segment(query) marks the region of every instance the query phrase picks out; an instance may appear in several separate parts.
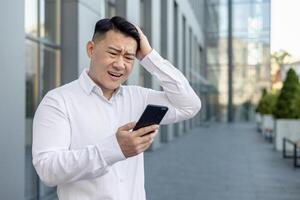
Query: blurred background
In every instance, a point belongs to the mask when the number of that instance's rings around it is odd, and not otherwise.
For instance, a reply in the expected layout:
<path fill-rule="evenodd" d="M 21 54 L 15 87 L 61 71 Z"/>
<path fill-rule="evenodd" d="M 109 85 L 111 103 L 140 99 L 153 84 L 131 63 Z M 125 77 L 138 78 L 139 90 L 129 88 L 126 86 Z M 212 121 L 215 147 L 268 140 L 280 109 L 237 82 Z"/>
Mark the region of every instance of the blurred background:
<path fill-rule="evenodd" d="M 85 51 L 86 42 L 91 39 L 95 23 L 100 19 L 119 15 L 140 26 L 147 36 L 153 48 L 170 61 L 185 75 L 202 101 L 202 111 L 194 118 L 185 122 L 162 127 L 146 158 L 151 159 L 167 145 L 175 145 L 187 133 L 195 131 L 201 134 L 200 130 L 221 124 L 229 124 L 220 130 L 231 130 L 230 124 L 244 124 L 255 132 L 255 110 L 264 90 L 280 90 L 288 70 L 292 68 L 300 75 L 300 48 L 298 44 L 300 32 L 297 24 L 299 5 L 298 0 L 79 0 L 5 0 L 0 2 L 0 45 L 1 76 L 0 121 L 1 125 L 0 144 L 0 198 L 10 200 L 20 199 L 31 200 L 56 199 L 56 189 L 47 187 L 41 183 L 32 166 L 31 159 L 32 122 L 35 110 L 45 94 L 52 89 L 76 79 L 83 69 L 89 66 L 89 61 Z M 131 84 L 160 89 L 158 82 L 136 62 L 134 69 L 126 84 Z"/>

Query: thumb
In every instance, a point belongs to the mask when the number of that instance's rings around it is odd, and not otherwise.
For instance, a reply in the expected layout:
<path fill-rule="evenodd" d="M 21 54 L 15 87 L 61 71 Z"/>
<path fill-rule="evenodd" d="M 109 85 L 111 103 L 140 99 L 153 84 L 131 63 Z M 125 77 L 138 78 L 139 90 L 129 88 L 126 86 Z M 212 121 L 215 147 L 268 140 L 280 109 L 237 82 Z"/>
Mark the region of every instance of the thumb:
<path fill-rule="evenodd" d="M 134 128 L 136 124 L 136 122 L 131 122 L 129 123 L 128 123 L 120 127 L 119 130 L 124 131 L 128 131 Z"/>

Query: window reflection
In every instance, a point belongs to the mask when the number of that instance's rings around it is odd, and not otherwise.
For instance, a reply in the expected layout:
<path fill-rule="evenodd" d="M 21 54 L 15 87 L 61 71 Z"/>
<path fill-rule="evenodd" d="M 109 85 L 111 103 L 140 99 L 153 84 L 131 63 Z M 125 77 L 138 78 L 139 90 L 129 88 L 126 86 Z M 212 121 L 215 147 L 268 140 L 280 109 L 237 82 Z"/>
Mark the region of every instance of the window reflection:
<path fill-rule="evenodd" d="M 232 72 L 233 82 L 233 95 L 234 111 L 236 116 L 242 116 L 244 103 L 251 101 L 255 98 L 255 92 L 259 85 L 263 85 L 262 80 L 258 77 L 262 76 L 265 80 L 269 80 L 265 72 L 269 65 L 270 32 L 270 0 L 233 0 L 232 3 L 233 8 L 232 12 L 233 20 L 232 29 L 233 38 L 232 42 L 233 48 L 233 62 L 234 68 Z M 208 74 L 209 80 L 215 84 L 219 91 L 219 95 L 220 111 L 226 115 L 228 99 L 228 86 L 227 82 L 228 72 L 228 39 L 228 0 L 220 0 L 219 3 L 209 3 L 208 7 L 209 31 L 207 44 Z M 247 117 L 236 117 L 240 119 L 247 119 Z M 215 37 L 216 34 L 220 37 Z"/>
<path fill-rule="evenodd" d="M 116 15 L 116 0 L 106 0 L 106 16 L 107 18 L 111 18 Z"/>
<path fill-rule="evenodd" d="M 49 42 L 56 44 L 60 44 L 60 1 L 58 0 L 41 0 L 40 3 L 40 37 L 48 41 Z"/>
<path fill-rule="evenodd" d="M 38 45 L 30 40 L 26 40 L 26 115 L 25 126 L 26 130 L 25 135 L 26 139 L 25 148 L 26 159 L 25 166 L 25 195 L 26 199 L 33 199 L 37 197 L 37 187 L 38 181 L 37 176 L 33 168 L 31 160 L 32 160 L 31 150 L 32 140 L 32 124 L 35 108 L 37 104 L 38 92 L 37 84 L 38 80 Z"/>
<path fill-rule="evenodd" d="M 43 49 L 43 92 L 42 92 L 44 96 L 49 90 L 56 88 L 60 83 L 60 66 L 59 59 L 60 61 L 59 51 L 51 48 L 45 47 Z"/>
<path fill-rule="evenodd" d="M 60 34 L 61 0 L 25 0 L 25 21 L 26 43 L 26 123 L 25 164 L 25 200 L 33 200 L 37 199 L 41 200 L 48 199 L 52 199 L 56 197 L 56 188 L 46 187 L 39 179 L 32 165 L 32 156 L 31 152 L 32 144 L 32 123 L 34 114 L 39 101 L 47 92 L 60 84 Z"/>
<path fill-rule="evenodd" d="M 26 0 L 25 3 L 25 32 L 33 36 L 37 36 L 38 32 L 37 30 L 38 30 L 37 24 L 38 22 L 38 16 L 37 12 L 38 8 L 38 4 L 37 0 Z"/>

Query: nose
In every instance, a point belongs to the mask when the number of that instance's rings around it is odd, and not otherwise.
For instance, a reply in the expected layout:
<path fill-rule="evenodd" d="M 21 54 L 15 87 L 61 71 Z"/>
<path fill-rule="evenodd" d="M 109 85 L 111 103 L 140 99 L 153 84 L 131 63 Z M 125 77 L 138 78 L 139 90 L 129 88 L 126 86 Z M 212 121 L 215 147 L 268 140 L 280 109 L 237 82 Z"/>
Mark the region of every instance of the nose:
<path fill-rule="evenodd" d="M 121 70 L 125 68 L 125 63 L 122 57 L 120 56 L 118 56 L 115 60 L 113 64 L 113 67 L 118 68 L 116 69 Z"/>

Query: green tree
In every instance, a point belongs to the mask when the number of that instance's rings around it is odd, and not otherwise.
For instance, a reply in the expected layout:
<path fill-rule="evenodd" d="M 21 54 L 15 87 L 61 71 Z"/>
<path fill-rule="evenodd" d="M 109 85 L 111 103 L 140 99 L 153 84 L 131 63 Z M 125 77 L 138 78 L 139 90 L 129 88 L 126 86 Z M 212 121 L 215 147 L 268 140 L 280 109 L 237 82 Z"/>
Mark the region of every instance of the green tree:
<path fill-rule="evenodd" d="M 295 101 L 299 92 L 299 81 L 298 77 L 296 73 L 292 68 L 288 72 L 279 96 L 273 114 L 276 118 L 283 119 L 293 119 L 297 118 L 297 113 L 294 107 L 295 107 Z"/>

